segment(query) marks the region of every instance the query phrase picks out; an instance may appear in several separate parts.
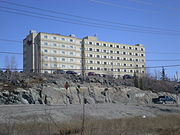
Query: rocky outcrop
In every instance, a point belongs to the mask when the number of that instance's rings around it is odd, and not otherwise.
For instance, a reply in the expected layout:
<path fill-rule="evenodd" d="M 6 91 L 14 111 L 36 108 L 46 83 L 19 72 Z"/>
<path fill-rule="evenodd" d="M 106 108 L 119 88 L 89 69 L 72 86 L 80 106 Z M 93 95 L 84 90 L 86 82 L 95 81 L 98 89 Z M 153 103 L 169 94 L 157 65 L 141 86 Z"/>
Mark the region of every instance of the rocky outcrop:
<path fill-rule="evenodd" d="M 151 103 L 152 99 L 157 97 L 160 95 L 169 95 L 177 99 L 177 95 L 173 94 L 162 92 L 154 92 L 146 90 L 141 90 L 132 86 L 132 80 L 128 80 L 110 78 L 106 78 L 95 76 L 85 77 L 76 75 L 60 74 L 41 74 L 31 73 L 29 74 L 13 72 L 8 72 L 6 73 L 1 73 L 0 80 L 0 104 L 82 104 L 84 100 L 86 104 L 115 103 L 131 103 L 146 104 Z M 180 87 L 178 82 L 174 89 L 179 92 Z M 66 89 L 65 90 L 64 86 L 67 81 L 70 88 Z"/>
<path fill-rule="evenodd" d="M 85 104 L 90 104 L 111 103 L 128 103 L 143 104 L 147 104 L 152 103 L 152 98 L 156 98 L 160 95 L 169 95 L 177 99 L 176 95 L 168 93 L 154 93 L 150 91 L 143 91 L 137 88 L 133 87 L 120 86 L 118 87 L 99 87 L 95 85 L 95 86 L 90 84 L 89 87 L 82 86 L 78 87 L 70 87 L 67 89 L 58 86 L 53 84 L 49 85 L 51 84 L 45 86 L 41 89 L 33 87 L 25 90 L 26 89 L 19 88 L 12 91 L 9 91 L 5 90 L 0 92 L 0 104 L 82 104 L 84 100 Z M 180 95 L 179 98 L 180 100 Z"/>

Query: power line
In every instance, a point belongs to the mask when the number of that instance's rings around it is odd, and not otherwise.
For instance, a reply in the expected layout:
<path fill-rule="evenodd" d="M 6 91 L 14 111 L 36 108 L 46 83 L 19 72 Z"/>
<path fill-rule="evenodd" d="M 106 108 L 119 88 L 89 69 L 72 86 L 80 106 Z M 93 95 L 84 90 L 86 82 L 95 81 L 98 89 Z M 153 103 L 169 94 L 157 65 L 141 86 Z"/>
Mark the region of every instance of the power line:
<path fill-rule="evenodd" d="M 147 54 L 171 54 L 175 55 L 176 54 L 180 54 L 179 52 L 144 52 Z M 23 42 L 19 40 L 5 39 L 0 38 L 0 41 L 10 42 L 14 42 L 21 43 Z M 180 60 L 176 60 L 174 61 L 178 61 Z M 148 60 L 148 61 L 152 61 L 150 60 Z M 166 60 L 161 60 L 164 61 Z M 17 45 L 16 43 L 15 45 Z M 167 61 L 169 61 L 168 59 Z M 171 61 L 171 60 L 170 59 L 170 61 Z M 172 59 L 172 61 L 173 61 L 173 60 Z M 147 60 L 146 60 L 146 61 L 147 61 Z"/>
<path fill-rule="evenodd" d="M 0 52 L 0 54 L 10 54 L 23 55 L 23 53 L 11 52 Z M 172 59 L 166 60 L 167 59 L 161 60 L 149 60 L 151 59 L 145 61 L 180 61 L 180 60 L 176 59 Z M 130 60 L 121 60 L 119 61 L 124 61 L 124 62 L 128 61 L 132 61 Z M 108 59 L 108 60 L 112 60 L 110 59 Z M 132 62 L 134 62 L 133 60 Z M 113 60 L 114 60 L 114 59 L 113 58 Z M 137 62 L 138 62 L 138 61 L 137 60 Z M 106 59 L 106 60 L 107 60 L 107 59 Z"/>
<path fill-rule="evenodd" d="M 3 39 L 0 38 L 0 41 L 11 42 L 23 43 L 22 42 L 22 41 L 15 40 Z"/>
<path fill-rule="evenodd" d="M 174 59 L 164 60 L 166 59 L 162 60 L 164 59 L 159 60 L 161 59 L 157 60 L 145 60 L 148 61 L 172 61 L 170 62 L 176 61 L 180 61 L 180 59 L 176 59 L 178 60 Z"/>
<path fill-rule="evenodd" d="M 124 31 L 139 32 L 146 32 L 144 33 L 148 32 L 148 33 L 150 32 L 154 34 L 161 34 L 163 33 L 162 32 L 158 30 L 148 31 L 150 30 L 145 30 L 141 29 L 143 30 L 136 28 L 127 28 L 120 26 L 119 27 L 112 25 L 103 24 L 99 23 L 95 23 L 83 21 L 76 20 L 67 18 L 54 16 L 45 14 L 42 14 L 34 12 L 23 10 L 22 10 L 11 8 L 0 6 L 0 8 L 8 9 L 16 11 L 24 12 L 28 13 L 27 12 L 32 14 L 35 15 L 45 16 L 47 20 L 48 19 L 49 21 L 49 19 L 54 18 L 59 20 L 59 18 L 61 22 L 63 18 L 63 21 L 67 22 L 67 20 L 70 21 L 77 21 L 74 23 L 82 25 L 95 26 L 103 28 L 111 29 L 116 30 L 118 29 L 121 30 L 123 29 Z M 164 32 L 163 34 L 171 34 L 175 35 L 180 34 L 180 33 L 173 33 L 170 31 L 166 31 L 168 32 Z M 71 23 L 73 22 L 69 22 L 67 23 Z M 51 18 L 48 18 L 46 17 L 50 17 Z M 82 23 L 79 23 L 80 22 Z M 122 29 L 119 29 L 120 28 Z"/>
<path fill-rule="evenodd" d="M 142 30 L 145 32 L 147 32 L 147 29 L 154 29 L 156 31 L 152 31 L 154 32 L 157 34 L 158 34 L 157 32 L 165 31 L 163 32 L 166 32 L 162 34 L 170 34 L 169 32 L 180 32 L 180 31 L 172 30 L 165 29 L 159 28 L 160 29 L 153 27 L 147 27 L 134 25 L 124 24 L 116 22 L 111 22 L 103 20 L 89 18 L 85 17 L 77 16 L 69 14 L 66 14 L 64 13 L 51 10 L 49 10 L 33 7 L 20 4 L 17 4 L 12 2 L 8 2 L 0 1 L 1 2 L 7 3 L 9 4 L 18 6 L 25 7 L 38 10 L 49 12 L 53 13 L 66 15 L 75 17 L 83 19 L 89 19 L 89 21 L 97 21 L 109 23 L 114 24 L 122 25 L 121 28 L 125 29 L 127 29 L 122 31 L 126 31 L 130 29 L 132 33 L 133 32 L 141 32 L 137 30 L 146 28 L 146 30 Z M 103 25 L 105 26 L 116 27 L 116 26 L 104 24 L 100 24 L 96 23 L 88 22 L 77 20 L 66 18 L 65 18 L 54 16 L 42 14 L 38 14 L 38 15 L 49 16 L 49 17 L 53 17 L 61 19 L 66 19 L 67 21 L 67 19 L 72 21 L 72 20 L 85 23 L 89 23 L 102 26 Z M 29 12 L 33 14 L 35 14 L 35 12 L 32 12 L 28 11 Z M 26 12 L 27 12 L 27 11 L 23 10 L 20 11 Z M 13 10 L 17 10 L 18 9 L 14 9 L 10 8 Z M 6 7 L 1 7 L 4 8 L 9 9 Z M 132 31 L 132 30 L 136 30 L 137 31 Z M 179 33 L 175 33 L 173 34 L 178 34 Z M 159 34 L 161 34 L 160 32 Z M 170 33 L 172 34 L 174 33 Z M 123 26 L 125 27 L 122 27 Z M 138 28 L 140 29 L 137 29 Z"/>
<path fill-rule="evenodd" d="M 148 11 L 143 9 L 131 7 L 129 6 L 125 6 L 115 3 L 109 2 L 98 0 L 89 0 L 92 2 L 101 4 L 106 5 L 114 6 L 115 7 L 121 7 L 133 10 L 141 11 L 145 12 L 144 11 L 146 12 L 155 13 L 158 11 Z"/>
<path fill-rule="evenodd" d="M 175 33 L 165 32 L 163 33 L 158 31 L 154 31 L 140 30 L 136 30 L 128 29 L 124 28 L 120 29 L 117 27 L 104 27 L 102 24 L 94 25 L 82 23 L 74 22 L 63 20 L 51 18 L 46 17 L 42 16 L 33 15 L 25 13 L 21 13 L 12 11 L 4 10 L 0 10 L 0 11 L 5 12 L 16 14 L 20 14 L 21 15 L 34 17 L 40 19 L 44 19 L 52 21 L 60 22 L 69 23 L 73 24 L 86 26 L 100 28 L 114 30 L 119 30 L 117 31 L 121 30 L 121 31 L 136 32 L 140 33 L 153 34 L 167 35 L 174 36 L 180 36 L 179 33 Z M 18 10 L 17 8 L 16 10 Z"/>
<path fill-rule="evenodd" d="M 179 9 L 175 8 L 168 7 L 161 4 L 155 4 L 151 2 L 144 1 L 140 0 L 127 0 L 135 3 L 138 3 L 146 5 L 152 5 L 158 7 L 164 8 L 176 11 L 179 11 Z"/>
<path fill-rule="evenodd" d="M 0 54 L 12 54 L 19 55 L 23 55 L 23 53 L 11 52 L 2 52 L 1 50 Z"/>
<path fill-rule="evenodd" d="M 176 67 L 180 67 L 180 65 L 158 65 L 160 66 L 156 66 L 142 67 L 130 67 L 116 68 L 112 68 L 115 69 L 147 69 L 148 67 L 148 69 L 152 68 L 152 69 L 156 68 L 160 68 L 164 67 L 165 68 Z M 62 68 L 42 68 L 39 70 L 59 70 L 57 69 L 66 70 L 83 70 L 81 69 L 70 69 L 66 68 L 68 69 Z M 11 69 L 14 70 L 24 70 L 21 68 L 14 68 L 16 69 Z M 85 70 L 89 70 L 100 71 L 98 69 L 87 69 Z M 4 68 L 0 68 L 2 70 L 8 69 L 6 68 L 2 67 Z M 108 69 L 113 69 L 111 68 L 110 68 Z"/>

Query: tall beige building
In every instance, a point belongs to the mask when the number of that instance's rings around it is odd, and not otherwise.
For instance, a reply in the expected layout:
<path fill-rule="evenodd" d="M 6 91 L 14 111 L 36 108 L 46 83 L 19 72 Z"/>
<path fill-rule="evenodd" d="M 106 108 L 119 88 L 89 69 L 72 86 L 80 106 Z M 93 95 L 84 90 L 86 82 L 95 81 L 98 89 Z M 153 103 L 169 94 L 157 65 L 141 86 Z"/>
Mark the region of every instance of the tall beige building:
<path fill-rule="evenodd" d="M 88 36 L 82 39 L 74 37 L 76 35 L 65 36 L 58 34 L 54 34 L 31 31 L 28 36 L 24 39 L 23 44 L 24 55 L 23 59 L 24 65 L 23 64 L 24 71 L 30 71 L 32 70 L 38 72 L 45 72 L 45 71 L 50 73 L 55 70 L 58 69 L 68 70 L 72 70 L 76 72 L 86 74 L 89 72 L 94 72 L 98 74 L 102 74 L 113 75 L 117 77 L 122 76 L 126 74 L 133 75 L 134 72 L 142 74 L 146 73 L 145 68 L 145 48 L 140 44 L 135 45 L 131 45 L 116 43 L 106 42 L 97 40 L 97 37 Z"/>

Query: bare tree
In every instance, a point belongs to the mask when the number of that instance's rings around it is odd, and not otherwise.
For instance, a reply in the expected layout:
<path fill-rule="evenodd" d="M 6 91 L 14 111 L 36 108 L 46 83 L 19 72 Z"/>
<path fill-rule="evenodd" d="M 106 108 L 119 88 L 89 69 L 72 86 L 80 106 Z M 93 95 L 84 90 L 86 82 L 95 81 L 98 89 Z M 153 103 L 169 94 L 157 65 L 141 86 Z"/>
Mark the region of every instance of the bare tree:
<path fill-rule="evenodd" d="M 5 56 L 5 62 L 4 60 L 5 64 L 5 68 L 7 69 L 10 69 L 10 65 L 9 58 L 8 56 Z"/>
<path fill-rule="evenodd" d="M 15 57 L 16 56 L 11 56 L 10 60 L 8 56 L 6 56 L 5 59 L 5 65 L 6 69 L 12 70 L 16 70 L 17 68 L 17 63 Z"/>

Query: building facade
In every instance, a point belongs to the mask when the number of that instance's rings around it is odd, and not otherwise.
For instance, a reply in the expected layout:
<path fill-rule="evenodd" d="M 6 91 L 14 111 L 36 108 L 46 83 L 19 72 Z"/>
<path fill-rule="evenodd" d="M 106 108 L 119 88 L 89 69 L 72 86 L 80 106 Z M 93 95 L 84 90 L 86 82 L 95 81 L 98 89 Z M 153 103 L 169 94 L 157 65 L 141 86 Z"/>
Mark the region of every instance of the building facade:
<path fill-rule="evenodd" d="M 65 36 L 58 34 L 54 34 L 31 31 L 23 41 L 23 65 L 24 71 L 30 71 L 32 70 L 38 72 L 48 72 L 50 73 L 58 69 L 71 70 L 79 73 L 86 74 L 89 72 L 94 72 L 98 74 L 103 74 L 116 76 L 122 76 L 126 74 L 133 75 L 134 72 L 142 74 L 146 73 L 145 66 L 145 48 L 140 44 L 135 45 L 131 45 L 115 43 L 100 41 L 97 40 L 97 37 L 88 36 L 84 38 L 80 39 L 75 37 L 75 35 Z"/>

